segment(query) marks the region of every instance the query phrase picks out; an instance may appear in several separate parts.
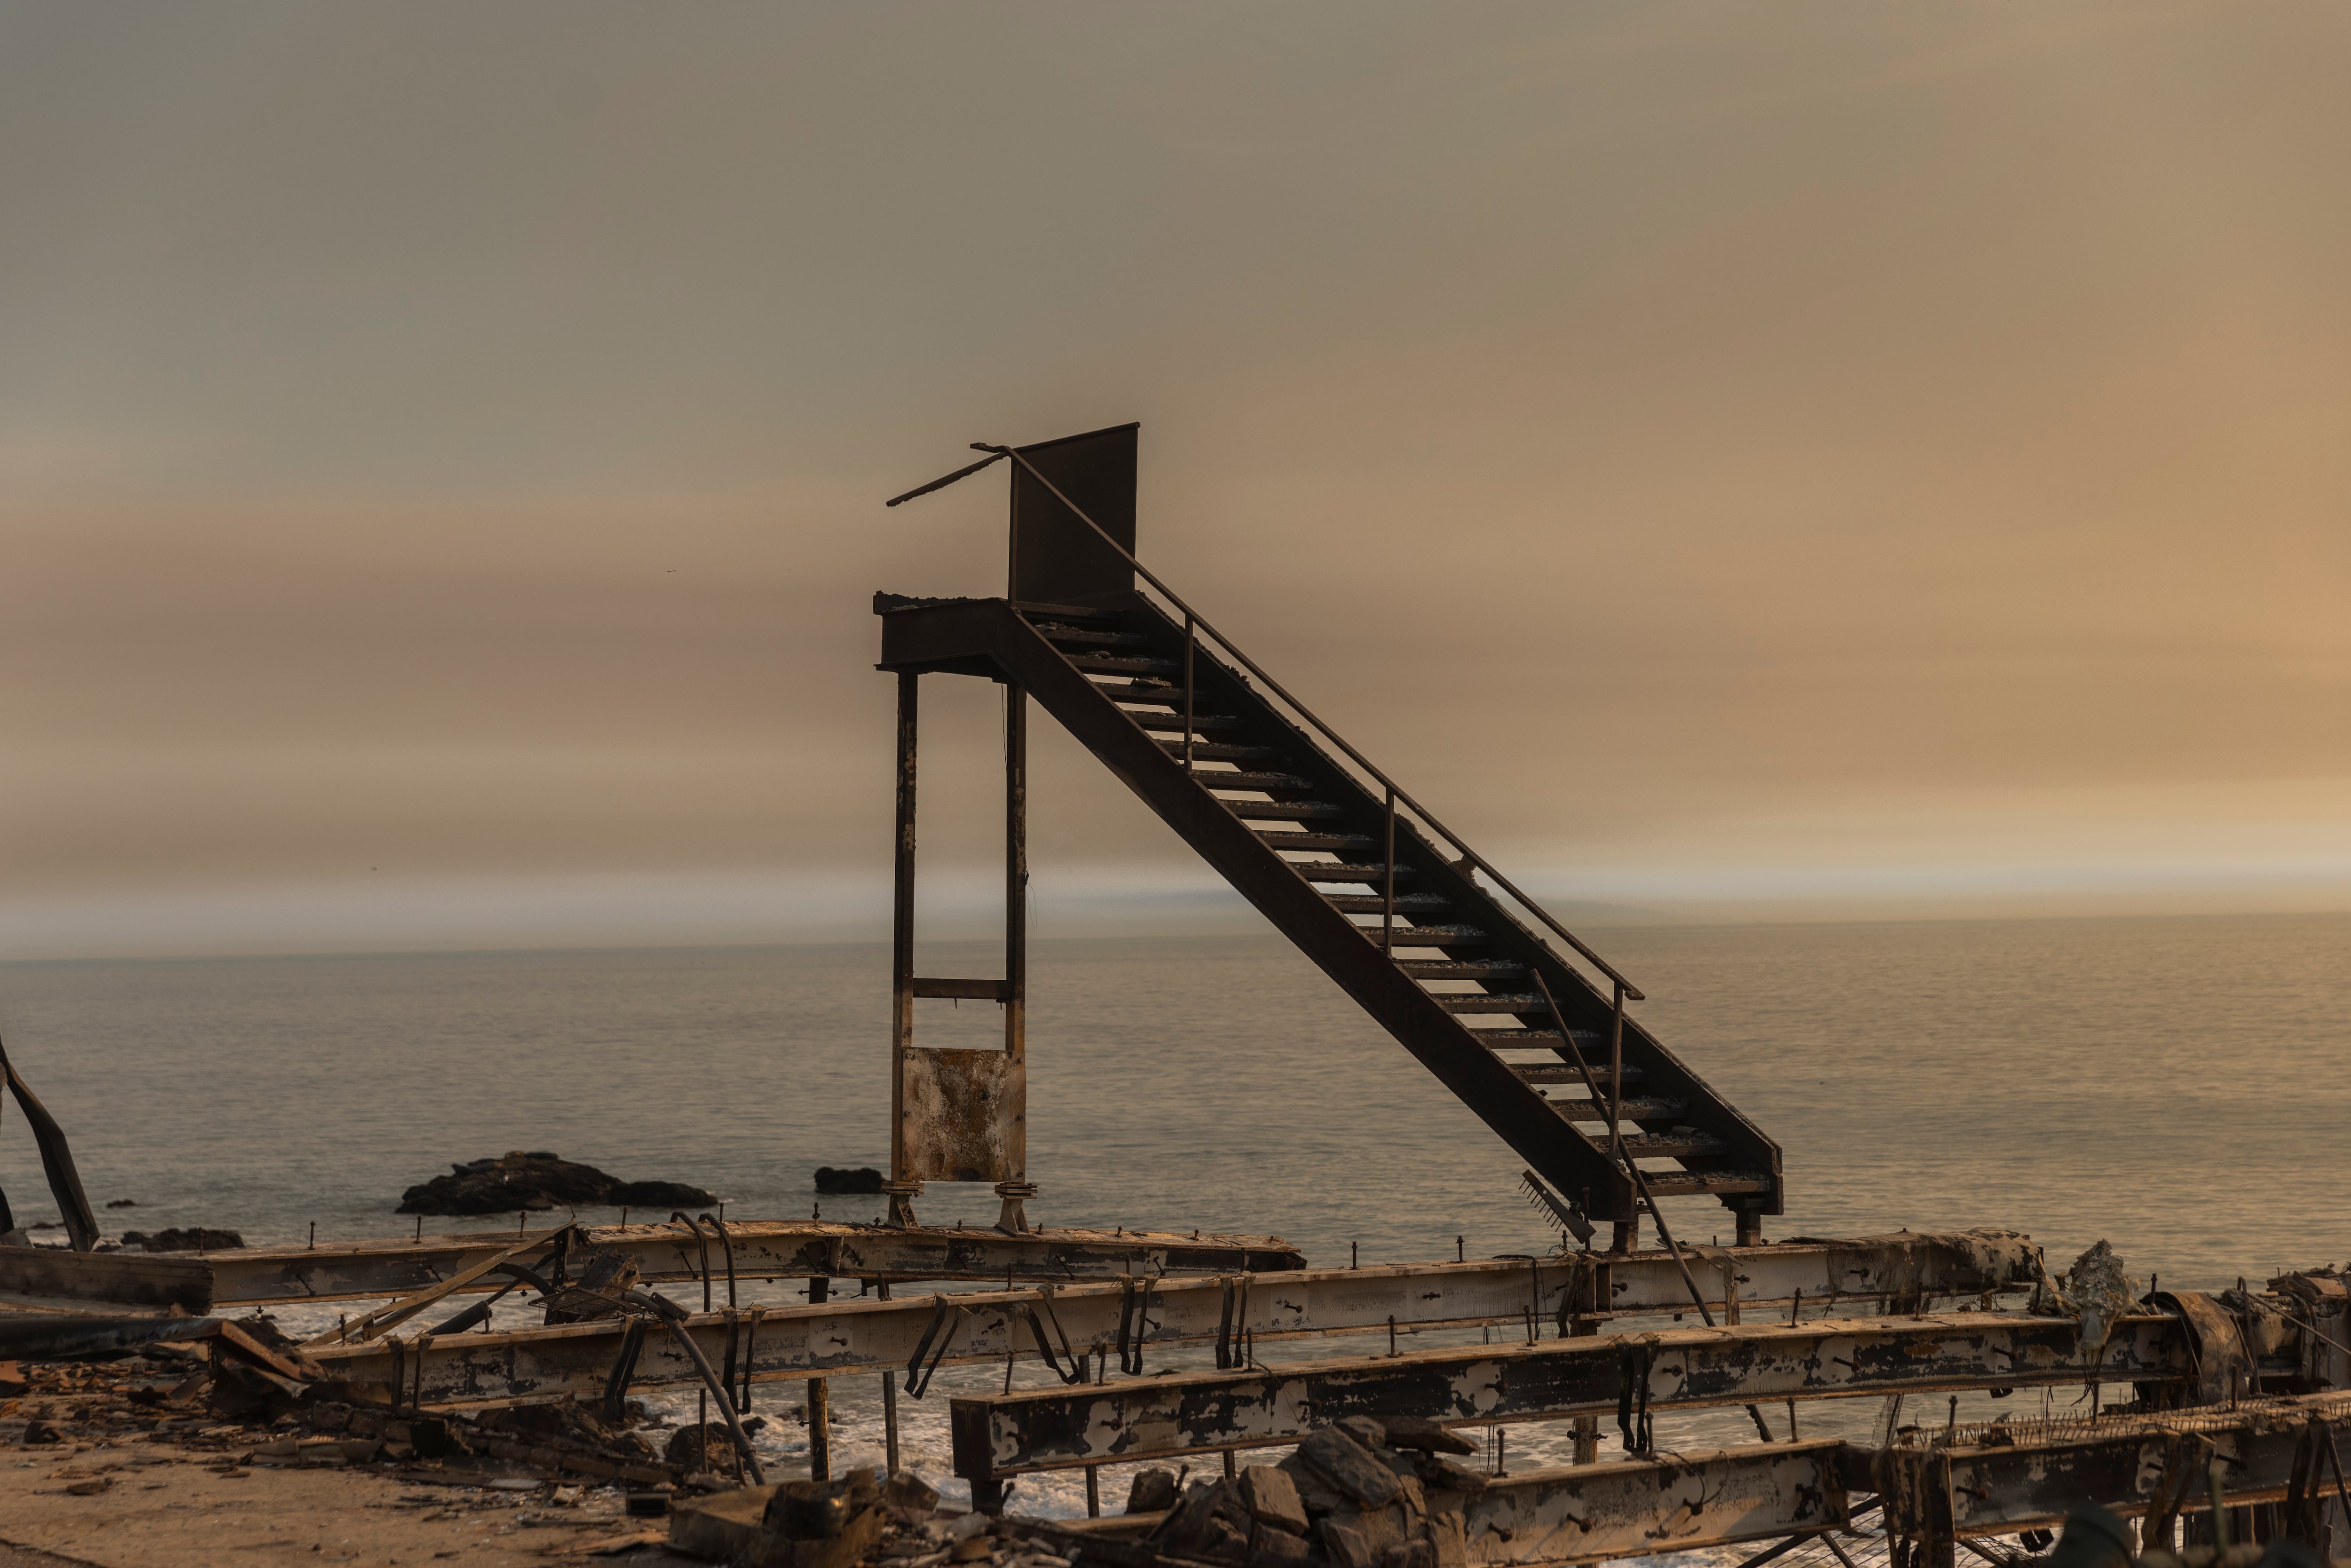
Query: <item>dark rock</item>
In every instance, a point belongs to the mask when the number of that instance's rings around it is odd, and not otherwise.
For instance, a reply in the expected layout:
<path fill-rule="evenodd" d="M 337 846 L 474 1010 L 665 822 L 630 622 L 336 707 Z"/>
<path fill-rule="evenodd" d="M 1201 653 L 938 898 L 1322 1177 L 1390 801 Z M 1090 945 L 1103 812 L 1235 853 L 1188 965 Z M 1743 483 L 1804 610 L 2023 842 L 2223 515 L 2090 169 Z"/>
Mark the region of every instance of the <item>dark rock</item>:
<path fill-rule="evenodd" d="M 245 1244 L 240 1233 L 231 1230 L 196 1227 L 188 1228 L 169 1228 L 151 1236 L 136 1231 L 126 1232 L 121 1239 L 122 1247 L 155 1252 L 197 1251 L 243 1248 Z"/>
<path fill-rule="evenodd" d="M 1360 1415 L 1343 1417 L 1332 1424 L 1340 1430 L 1357 1439 L 1367 1451 L 1376 1454 L 1388 1445 L 1385 1427 L 1383 1423 L 1371 1417 Z"/>
<path fill-rule="evenodd" d="M 1402 1490 L 1400 1481 L 1385 1465 L 1374 1458 L 1356 1439 L 1333 1427 L 1324 1427 L 1311 1434 L 1298 1445 L 1297 1454 L 1334 1487 L 1365 1508 L 1379 1508 L 1394 1500 Z"/>
<path fill-rule="evenodd" d="M 1242 1500 L 1257 1523 L 1302 1537 L 1309 1527 L 1308 1514 L 1291 1477 L 1273 1465 L 1245 1467 L 1237 1478 Z"/>
<path fill-rule="evenodd" d="M 1134 1476 L 1124 1511 L 1129 1514 L 1165 1511 L 1175 1506 L 1177 1495 L 1176 1475 L 1165 1468 L 1150 1467 L 1143 1469 Z"/>
<path fill-rule="evenodd" d="M 1384 1424 L 1386 1445 L 1393 1448 L 1415 1449 L 1437 1453 L 1468 1455 L 1477 1452 L 1476 1445 L 1445 1427 L 1436 1421 L 1416 1416 L 1391 1417 Z"/>
<path fill-rule="evenodd" d="M 35 1419 L 27 1422 L 21 1437 L 22 1445 L 29 1447 L 59 1444 L 64 1439 L 55 1427 L 46 1421 Z"/>
<path fill-rule="evenodd" d="M 1424 1539 L 1415 1539 L 1404 1542 L 1387 1549 L 1382 1555 L 1382 1568 L 1436 1568 L 1436 1553 L 1431 1542 Z"/>
<path fill-rule="evenodd" d="M 723 1423 L 712 1422 L 702 1425 L 685 1427 L 672 1436 L 664 1452 L 664 1458 L 668 1464 L 692 1471 L 716 1469 L 733 1451 L 731 1433 Z"/>
<path fill-rule="evenodd" d="M 398 1213 L 466 1216 L 548 1210 L 561 1206 L 684 1207 L 716 1203 L 715 1196 L 696 1187 L 664 1182 L 623 1183 L 595 1167 L 565 1160 L 551 1153 L 515 1151 L 496 1159 L 483 1159 L 453 1166 L 451 1173 L 405 1190 Z"/>
<path fill-rule="evenodd" d="M 1352 1507 L 1352 1501 L 1292 1451 L 1275 1467 L 1290 1476 L 1310 1518 L 1320 1518 L 1339 1510 Z"/>
<path fill-rule="evenodd" d="M 1425 1486 L 1431 1489 L 1468 1492 L 1482 1490 L 1488 1483 L 1488 1478 L 1439 1455 L 1417 1452 L 1415 1456 L 1415 1471 Z"/>
<path fill-rule="evenodd" d="M 685 1184 L 660 1181 L 617 1183 L 608 1192 L 602 1201 L 608 1206 L 677 1209 L 707 1207 L 718 1202 L 715 1195 L 704 1189 Z"/>
<path fill-rule="evenodd" d="M 127 1199 L 110 1200 L 105 1206 L 108 1209 L 123 1208 L 137 1206 L 136 1200 Z"/>
<path fill-rule="evenodd" d="M 883 1191 L 883 1173 L 872 1167 L 840 1167 L 820 1166 L 814 1172 L 814 1191 L 823 1195 L 862 1194 L 878 1194 Z"/>
<path fill-rule="evenodd" d="M 1326 1555 L 1335 1568 L 1375 1568 L 1376 1555 L 1361 1533 L 1351 1527 L 1326 1520 L 1320 1527 Z"/>
<path fill-rule="evenodd" d="M 1252 1529 L 1249 1540 L 1249 1560 L 1254 1568 L 1287 1568 L 1308 1562 L 1311 1549 L 1304 1537 L 1261 1521 Z"/>

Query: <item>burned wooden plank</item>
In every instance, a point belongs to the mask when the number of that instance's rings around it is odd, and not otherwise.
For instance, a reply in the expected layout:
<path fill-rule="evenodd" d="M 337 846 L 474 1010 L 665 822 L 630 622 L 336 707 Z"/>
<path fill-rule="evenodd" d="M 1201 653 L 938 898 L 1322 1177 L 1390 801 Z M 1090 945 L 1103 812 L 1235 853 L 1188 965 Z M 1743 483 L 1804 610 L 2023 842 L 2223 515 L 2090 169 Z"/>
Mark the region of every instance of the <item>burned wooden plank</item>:
<path fill-rule="evenodd" d="M 2189 1338 L 2178 1318 L 2150 1315 L 2122 1320 L 2102 1352 L 2085 1359 L 2071 1320 L 1973 1312 L 1680 1330 L 1635 1335 L 1583 1337 L 1504 1347 L 1478 1346 L 1034 1390 L 953 1401 L 955 1472 L 981 1483 L 1020 1472 L 1289 1443 L 1347 1416 L 1431 1417 L 1438 1422 L 1478 1425 L 1616 1414 L 1628 1388 L 1646 1408 L 1678 1408 L 1990 1386 L 2185 1381 L 2193 1370 Z"/>
<path fill-rule="evenodd" d="M 2314 1419 L 2339 1429 L 2351 1421 L 2351 1393 L 2329 1393 L 2247 1402 L 2231 1410 L 2209 1406 L 2150 1413 L 2126 1412 L 2074 1421 L 2000 1423 L 1918 1435 L 1876 1456 L 1874 1467 L 1886 1488 L 1890 1522 L 1907 1533 L 1921 1536 L 1982 1535 L 2056 1523 L 2083 1502 L 2100 1502 L 2128 1515 L 2145 1514 L 2161 1488 L 2183 1514 L 2210 1508 L 2205 1479 L 2212 1463 L 2220 1465 L 2225 1499 L 2230 1507 L 2284 1499 L 2297 1448 Z"/>
<path fill-rule="evenodd" d="M 1197 1343 L 1245 1333 L 1254 1344 L 1295 1337 L 1458 1325 L 1532 1323 L 1548 1334 L 1565 1318 L 1679 1311 L 1687 1305 L 1686 1286 L 1666 1253 L 1613 1259 L 1505 1260 L 1257 1273 L 1242 1280 L 1154 1278 L 1148 1284 L 1079 1284 L 1055 1289 L 1050 1311 L 1074 1347 L 1102 1355 L 1116 1347 L 1123 1317 L 1138 1323 L 1136 1348 L 1168 1343 Z M 1830 1279 L 1845 1281 L 1844 1302 L 1914 1300 L 1920 1290 L 1970 1295 L 2019 1289 L 2032 1279 L 2030 1243 L 2017 1237 L 1991 1250 L 1919 1246 L 1920 1238 L 1897 1238 L 1883 1247 L 1865 1242 L 1802 1243 L 1707 1251 L 1698 1276 L 1711 1286 L 1728 1270 L 1741 1291 L 1805 1292 L 1806 1300 L 1826 1300 Z M 434 1343 L 425 1354 L 425 1403 L 458 1403 L 602 1392 L 622 1333 L 608 1322 L 472 1334 Z M 934 1317 L 935 1296 L 893 1300 L 847 1299 L 810 1307 L 767 1308 L 754 1359 L 754 1379 L 904 1367 Z M 1035 1355 L 1034 1340 L 1011 1308 L 1040 1299 L 1030 1291 L 960 1292 L 947 1299 L 969 1312 L 956 1323 L 946 1363 Z M 682 1382 L 690 1375 L 681 1357 L 673 1368 L 649 1345 L 637 1383 Z M 389 1360 L 353 1367 L 356 1381 L 389 1374 Z M 724 1322 L 698 1314 L 694 1323 Z"/>

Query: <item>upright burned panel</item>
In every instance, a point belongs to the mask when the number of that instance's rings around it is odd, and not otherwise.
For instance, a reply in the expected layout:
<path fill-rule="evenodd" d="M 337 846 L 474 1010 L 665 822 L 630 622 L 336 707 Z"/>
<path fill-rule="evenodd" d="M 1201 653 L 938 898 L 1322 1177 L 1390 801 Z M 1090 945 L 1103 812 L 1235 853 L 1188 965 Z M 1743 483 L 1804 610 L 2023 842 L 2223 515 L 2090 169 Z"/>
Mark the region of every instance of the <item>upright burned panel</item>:
<path fill-rule="evenodd" d="M 1134 552 L 1138 423 L 1128 423 L 1017 449 L 1051 486 L 1018 464 L 1012 465 L 1009 597 L 1020 601 L 1085 606 L 1134 589 L 1134 568 L 1051 493 L 1056 489 L 1097 522 L 1132 556 Z"/>

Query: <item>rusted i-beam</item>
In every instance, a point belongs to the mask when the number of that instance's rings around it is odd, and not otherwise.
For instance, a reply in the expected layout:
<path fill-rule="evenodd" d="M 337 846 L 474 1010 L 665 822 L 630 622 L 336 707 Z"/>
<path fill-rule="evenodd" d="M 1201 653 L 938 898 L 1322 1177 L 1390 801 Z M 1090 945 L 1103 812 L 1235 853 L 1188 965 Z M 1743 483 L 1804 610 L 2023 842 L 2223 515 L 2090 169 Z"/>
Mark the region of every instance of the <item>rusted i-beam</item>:
<path fill-rule="evenodd" d="M 1637 1408 L 1684 1408 L 1991 1386 L 2181 1382 L 2193 1369 L 2189 1334 L 2178 1317 L 2153 1315 L 2120 1319 L 2103 1351 L 2085 1358 L 2072 1321 L 1991 1312 L 1682 1329 L 1638 1335 L 1574 1338 L 1506 1347 L 1479 1346 L 1135 1379 L 1091 1387 L 1055 1387 L 953 1401 L 955 1471 L 978 1483 L 1030 1471 L 1285 1444 L 1350 1415 L 1415 1416 L 1476 1426 L 1624 1412 L 1628 1390 Z"/>
<path fill-rule="evenodd" d="M 1499 1322 L 1555 1324 L 1562 1313 L 1576 1319 L 1677 1311 L 1685 1296 L 1678 1272 L 1664 1253 L 1614 1259 L 1522 1260 L 1264 1272 L 1240 1278 L 1154 1279 L 1148 1295 L 1127 1284 L 1081 1284 L 1055 1290 L 1050 1313 L 1073 1347 L 1105 1356 L 1119 1349 L 1122 1322 L 1128 1325 L 1127 1349 L 1139 1359 L 1147 1345 L 1246 1337 L 1260 1345 L 1289 1337 Z M 1706 1262 L 1735 1274 L 1750 1308 L 1789 1300 L 1796 1291 L 1827 1303 L 1834 1280 L 1841 1302 L 1910 1304 L 1920 1292 L 1969 1296 L 2022 1288 L 2033 1279 L 2031 1245 L 2021 1237 L 1904 1237 L 1706 1251 Z M 469 1403 L 601 1393 L 620 1345 L 620 1329 L 602 1322 L 438 1339 L 424 1352 L 423 1403 Z M 768 1308 L 757 1339 L 754 1380 L 904 1367 L 938 1315 L 937 1296 L 848 1299 L 809 1307 Z M 1034 1337 L 1019 1310 L 1040 1300 L 1037 1291 L 956 1292 L 945 1300 L 958 1308 L 943 1358 L 951 1363 L 1035 1354 Z M 671 1366 L 659 1343 L 649 1341 L 633 1375 L 637 1385 L 685 1381 L 692 1374 L 681 1357 Z M 355 1382 L 379 1381 L 390 1369 L 360 1357 L 342 1375 Z M 696 1316 L 692 1324 L 723 1353 L 724 1316 Z"/>

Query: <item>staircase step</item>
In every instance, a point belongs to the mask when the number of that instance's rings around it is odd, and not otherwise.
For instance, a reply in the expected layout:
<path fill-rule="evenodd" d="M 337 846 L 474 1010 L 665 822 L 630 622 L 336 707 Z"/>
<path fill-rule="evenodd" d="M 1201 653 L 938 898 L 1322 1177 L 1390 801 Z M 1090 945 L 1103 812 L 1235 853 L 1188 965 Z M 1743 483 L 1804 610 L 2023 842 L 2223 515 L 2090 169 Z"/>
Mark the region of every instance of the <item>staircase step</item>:
<path fill-rule="evenodd" d="M 1584 1082 L 1573 1064 L 1565 1062 L 1541 1063 L 1507 1063 L 1522 1082 L 1531 1084 L 1572 1084 L 1581 1090 Z M 1593 1076 L 1604 1093 L 1611 1076 L 1604 1065 L 1593 1064 Z M 1628 1084 L 1637 1083 L 1646 1075 L 1642 1069 L 1627 1064 L 1624 1070 L 1624 1080 Z"/>
<path fill-rule="evenodd" d="M 1316 787 L 1311 780 L 1287 773 L 1237 770 L 1196 770 L 1193 776 L 1203 787 L 1210 789 L 1259 791 L 1262 792 L 1310 790 Z"/>
<path fill-rule="evenodd" d="M 1619 1142 L 1623 1149 L 1635 1159 L 1695 1157 L 1722 1154 L 1729 1147 L 1723 1140 L 1693 1130 L 1687 1133 L 1651 1134 L 1647 1133 L 1620 1133 Z"/>
<path fill-rule="evenodd" d="M 1096 628 L 1085 628 L 1056 622 L 1038 622 L 1034 628 L 1045 638 L 1058 646 L 1148 646 L 1149 639 L 1143 634 Z"/>
<path fill-rule="evenodd" d="M 1046 622 L 1116 626 L 1123 623 L 1123 614 L 1116 611 L 1032 601 L 1012 601 L 1011 608 L 1032 624 Z"/>
<path fill-rule="evenodd" d="M 1184 730 L 1184 722 L 1179 712 L 1175 714 L 1141 713 L 1129 715 L 1142 729 L 1154 734 L 1172 733 L 1180 737 Z M 1246 721 L 1231 716 L 1195 714 L 1192 723 L 1193 731 L 1198 733 L 1239 731 L 1247 728 Z"/>
<path fill-rule="evenodd" d="M 1732 1172 L 1645 1171 L 1643 1176 L 1651 1191 L 1656 1197 L 1770 1192 L 1773 1184 L 1767 1172 Z"/>
<path fill-rule="evenodd" d="M 1071 666 L 1084 672 L 1134 675 L 1165 675 L 1180 674 L 1182 667 L 1180 662 L 1148 656 L 1083 653 L 1066 654 Z"/>
<path fill-rule="evenodd" d="M 1127 683 L 1094 680 L 1095 688 L 1113 703 L 1150 704 L 1180 711 L 1183 704 L 1183 689 L 1170 682 L 1156 680 L 1142 680 Z"/>
<path fill-rule="evenodd" d="M 1452 908 L 1451 901 L 1436 894 L 1398 894 L 1392 905 L 1399 913 L 1415 912 L 1423 914 L 1438 913 Z M 1346 913 L 1364 914 L 1383 914 L 1389 906 L 1388 901 L 1379 895 L 1354 895 L 1325 894 L 1326 900 L 1335 908 Z"/>
<path fill-rule="evenodd" d="M 1280 851 L 1324 851 L 1337 852 L 1354 851 L 1375 851 L 1378 843 L 1370 835 L 1341 833 L 1290 832 L 1257 829 L 1258 835 L 1269 847 Z"/>
<path fill-rule="evenodd" d="M 1687 1115 L 1688 1108 L 1687 1101 L 1627 1095 L 1621 1114 L 1625 1121 L 1670 1121 Z M 1564 1098 L 1552 1096 L 1547 1102 L 1571 1121 L 1606 1123 L 1605 1105 L 1586 1098 Z"/>
<path fill-rule="evenodd" d="M 1557 1030 L 1490 1030 L 1474 1031 L 1481 1042 L 1493 1049 L 1562 1049 L 1567 1042 Z M 1580 1029 L 1570 1031 L 1574 1041 L 1588 1061 L 1606 1059 L 1608 1040 L 1604 1032 Z"/>
<path fill-rule="evenodd" d="M 1398 969 L 1409 977 L 1423 979 L 1469 979 L 1510 978 L 1523 976 L 1527 972 L 1525 964 L 1508 960 L 1404 960 L 1397 963 Z"/>
<path fill-rule="evenodd" d="M 1490 938 L 1482 929 L 1462 925 L 1397 925 L 1389 936 L 1395 946 L 1429 946 L 1452 947 L 1484 946 Z M 1358 926 L 1375 946 L 1383 939 L 1383 932 L 1376 926 Z"/>
<path fill-rule="evenodd" d="M 1262 760 L 1276 758 L 1279 754 L 1275 747 L 1270 747 L 1206 741 L 1195 739 L 1192 745 L 1192 756 L 1196 760 Z M 1172 756 L 1181 758 L 1185 751 L 1185 742 L 1179 739 L 1161 739 L 1158 744 Z"/>
<path fill-rule="evenodd" d="M 1291 867 L 1309 882 L 1378 885 L 1384 882 L 1387 868 L 1384 865 L 1322 862 L 1290 862 Z M 1395 874 L 1399 883 L 1412 878 L 1417 874 L 1415 867 L 1400 864 L 1395 868 Z"/>
<path fill-rule="evenodd" d="M 1326 802 L 1309 800 L 1223 800 L 1223 804 L 1238 818 L 1247 821 L 1264 820 L 1298 820 L 1343 818 L 1348 815 L 1348 808 Z"/>
<path fill-rule="evenodd" d="M 1458 994 L 1437 994 L 1435 998 L 1446 1011 L 1456 1014 L 1479 1014 L 1492 1013 L 1518 1015 L 1549 1013 L 1550 1008 L 1540 996 L 1530 994 L 1461 993 Z"/>

